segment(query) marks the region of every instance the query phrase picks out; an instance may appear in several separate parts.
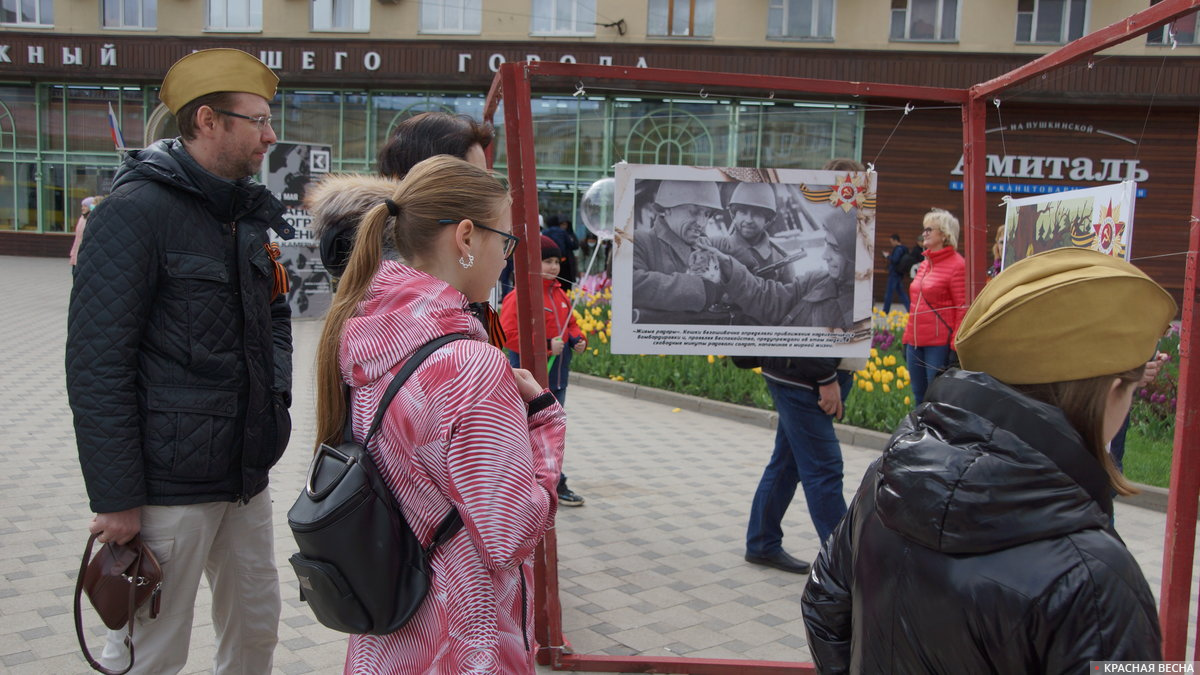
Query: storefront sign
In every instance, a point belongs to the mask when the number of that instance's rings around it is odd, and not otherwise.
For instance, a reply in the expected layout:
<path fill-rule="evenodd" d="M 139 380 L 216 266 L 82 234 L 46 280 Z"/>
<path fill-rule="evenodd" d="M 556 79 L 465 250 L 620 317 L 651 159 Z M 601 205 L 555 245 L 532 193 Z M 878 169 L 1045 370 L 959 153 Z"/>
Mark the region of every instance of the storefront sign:
<path fill-rule="evenodd" d="M 78 70 L 82 74 L 93 68 L 125 74 L 133 67 L 154 61 L 164 49 L 161 43 L 129 40 L 98 42 L 78 41 L 62 42 L 57 38 L 38 38 L 0 43 L 0 73 L 6 65 L 61 71 Z M 276 42 L 241 45 L 230 45 L 255 55 L 271 69 L 285 73 L 314 74 L 402 72 L 413 69 L 409 61 L 415 58 L 406 48 L 340 43 L 334 46 L 321 43 L 299 44 L 293 42 L 284 49 Z M 578 51 L 529 53 L 526 46 L 510 51 L 463 51 L 460 44 L 458 52 L 438 46 L 439 58 L 444 66 L 437 73 L 459 73 L 484 74 L 498 72 L 500 66 L 507 62 L 548 60 L 563 63 L 593 63 L 599 65 L 625 65 L 640 68 L 650 67 L 646 56 L 638 54 L 621 55 L 584 53 Z M 206 44 L 191 47 L 186 52 L 169 49 L 171 55 L 151 68 L 157 77 L 175 60 L 192 51 L 224 45 Z"/>
<path fill-rule="evenodd" d="M 1080 144 L 1076 138 L 1066 139 L 1062 137 L 1087 136 L 1089 148 L 1101 143 L 1107 148 L 1121 143 L 1136 146 L 1136 141 L 1124 135 L 1082 121 L 1034 120 L 1017 122 L 988 130 L 990 150 L 1000 148 L 1001 154 L 987 154 L 985 176 L 1005 179 L 1061 181 L 1057 183 L 1020 183 L 993 181 L 987 183 L 987 191 L 1014 194 L 1049 194 L 1081 187 L 1080 183 L 1104 182 L 1115 183 L 1130 181 L 1144 183 L 1150 180 L 1150 171 L 1143 167 L 1135 152 L 1129 153 L 1135 157 L 1062 156 L 1033 154 L 1008 154 L 1007 146 L 1029 147 L 1029 135 L 1036 132 L 1038 148 L 1045 148 L 1049 139 L 1059 147 L 1080 150 Z M 950 174 L 962 177 L 964 160 L 961 154 Z M 957 191 L 963 190 L 963 180 L 950 180 L 949 189 Z M 1145 189 L 1138 189 L 1138 197 L 1145 197 Z"/>

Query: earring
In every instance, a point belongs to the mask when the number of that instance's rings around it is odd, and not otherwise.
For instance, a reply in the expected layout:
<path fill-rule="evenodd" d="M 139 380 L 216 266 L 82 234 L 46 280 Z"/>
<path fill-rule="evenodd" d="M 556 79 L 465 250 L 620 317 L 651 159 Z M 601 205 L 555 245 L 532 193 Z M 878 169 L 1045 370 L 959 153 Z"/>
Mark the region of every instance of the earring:
<path fill-rule="evenodd" d="M 475 258 L 473 254 L 468 254 L 467 259 L 465 262 L 461 255 L 458 261 L 462 268 L 466 269 L 472 267 L 474 263 Z"/>

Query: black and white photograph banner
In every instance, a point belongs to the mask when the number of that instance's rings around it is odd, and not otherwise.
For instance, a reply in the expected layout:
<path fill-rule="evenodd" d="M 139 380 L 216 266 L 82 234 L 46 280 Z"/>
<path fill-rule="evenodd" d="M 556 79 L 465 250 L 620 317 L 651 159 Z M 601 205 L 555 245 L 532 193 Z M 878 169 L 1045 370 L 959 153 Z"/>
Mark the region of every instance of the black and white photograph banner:
<path fill-rule="evenodd" d="M 622 164 L 616 166 L 612 345 L 614 353 L 785 356 L 864 357 L 869 353 L 877 174 L 873 172 L 690 167 Z"/>

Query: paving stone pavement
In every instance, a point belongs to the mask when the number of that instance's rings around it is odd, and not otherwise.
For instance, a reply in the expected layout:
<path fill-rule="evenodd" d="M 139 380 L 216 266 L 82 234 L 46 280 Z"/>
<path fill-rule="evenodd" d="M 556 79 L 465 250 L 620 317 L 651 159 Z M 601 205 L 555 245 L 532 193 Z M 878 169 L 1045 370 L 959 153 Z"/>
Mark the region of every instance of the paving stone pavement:
<path fill-rule="evenodd" d="M 804 577 L 748 565 L 741 558 L 749 499 L 774 441 L 772 430 L 575 384 L 570 390 L 567 470 L 573 489 L 587 498 L 586 507 L 560 510 L 557 526 L 564 631 L 577 653 L 808 661 L 809 657 L 799 606 Z M 71 600 L 90 513 L 76 457 L 62 371 L 70 272 L 66 260 L 0 257 L 0 362 L 0 441 L 5 469 L 0 474 L 0 673 L 88 673 L 74 637 Z M 295 321 L 295 430 L 288 453 L 272 474 L 276 544 L 284 604 L 274 671 L 288 675 L 339 672 L 346 638 L 317 624 L 299 599 L 294 576 L 286 561 L 294 549 L 285 514 L 302 483 L 313 438 L 312 362 L 320 321 Z M 1157 595 L 1160 585 L 1164 514 L 1119 503 L 1116 523 Z M 210 672 L 214 641 L 207 588 L 200 589 L 186 674 Z M 799 494 L 785 522 L 786 546 L 796 556 L 811 559 L 819 546 Z M 879 448 L 845 446 L 847 499 Z M 99 620 L 88 622 L 95 647 L 100 647 Z"/>

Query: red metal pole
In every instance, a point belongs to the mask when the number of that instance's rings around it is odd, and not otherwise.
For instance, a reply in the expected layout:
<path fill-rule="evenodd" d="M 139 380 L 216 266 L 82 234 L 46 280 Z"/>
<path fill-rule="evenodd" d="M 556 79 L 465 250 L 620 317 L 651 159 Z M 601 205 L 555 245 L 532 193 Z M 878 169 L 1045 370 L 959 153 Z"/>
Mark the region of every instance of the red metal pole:
<path fill-rule="evenodd" d="M 484 121 L 494 126 L 494 118 L 503 98 L 502 76 L 498 71 L 493 79 L 485 99 L 485 104 L 482 117 Z M 485 150 L 485 156 L 488 168 L 493 168 L 495 156 L 496 144 L 492 143 Z"/>
<path fill-rule="evenodd" d="M 985 98 L 1001 90 L 1015 86 L 1045 72 L 1122 43 L 1148 32 L 1158 26 L 1200 8 L 1200 0 L 1163 0 L 1146 9 L 1131 15 L 1126 18 L 1071 42 L 1064 46 L 994 79 L 975 85 L 970 90 L 972 97 Z"/>
<path fill-rule="evenodd" d="M 530 75 L 537 77 L 552 77 L 610 79 L 628 81 L 697 85 L 697 92 L 723 87 L 733 90 L 757 89 L 769 92 L 794 92 L 828 94 L 864 97 L 935 101 L 959 104 L 967 100 L 966 90 L 912 85 L 901 85 L 867 82 L 802 78 L 734 73 L 592 65 L 540 61 L 527 64 Z"/>
<path fill-rule="evenodd" d="M 963 128 L 963 164 L 964 186 L 963 192 L 964 206 L 963 232 L 967 279 L 967 301 L 971 302 L 986 283 L 986 251 L 987 245 L 986 198 L 986 101 L 972 97 L 962 108 Z"/>
<path fill-rule="evenodd" d="M 500 71 L 505 99 L 505 120 L 507 159 L 512 205 L 513 227 L 522 242 L 514 255 L 514 279 L 518 312 L 519 351 L 524 357 L 521 362 L 522 367 L 531 371 L 540 383 L 547 384 L 545 332 L 540 291 L 541 287 L 540 230 L 538 226 L 538 204 L 530 84 L 520 63 L 502 64 Z"/>
<path fill-rule="evenodd" d="M 505 122 L 514 229 L 523 241 L 516 254 L 514 273 L 519 329 L 519 353 L 523 355 L 521 365 L 532 372 L 543 387 L 548 383 L 546 339 L 541 297 L 541 262 L 540 231 L 537 218 L 538 206 L 530 82 L 523 62 L 501 65 L 502 90 L 506 93 Z M 541 665 L 552 665 L 564 644 L 559 593 L 556 531 L 552 528 L 546 533 L 534 557 L 535 637 L 541 646 L 537 658 Z"/>
<path fill-rule="evenodd" d="M 1200 279 L 1198 275 L 1198 259 L 1200 255 L 1200 125 L 1198 125 L 1189 242 L 1182 299 L 1183 303 L 1180 343 L 1180 372 L 1164 553 L 1160 609 L 1164 660 L 1181 660 L 1185 659 L 1198 502 L 1200 494 L 1200 468 L 1193 457 L 1200 443 L 1200 366 L 1195 359 L 1200 355 L 1200 334 L 1197 313 L 1200 301 Z M 1196 653 L 1200 656 L 1200 642 Z"/>
<path fill-rule="evenodd" d="M 563 655 L 557 669 L 576 671 L 633 673 L 685 673 L 689 675 L 745 675 L 749 673 L 756 675 L 811 675 L 817 673 L 812 663 L 800 663 L 730 659 L 678 657 L 611 656 L 589 655 Z"/>

